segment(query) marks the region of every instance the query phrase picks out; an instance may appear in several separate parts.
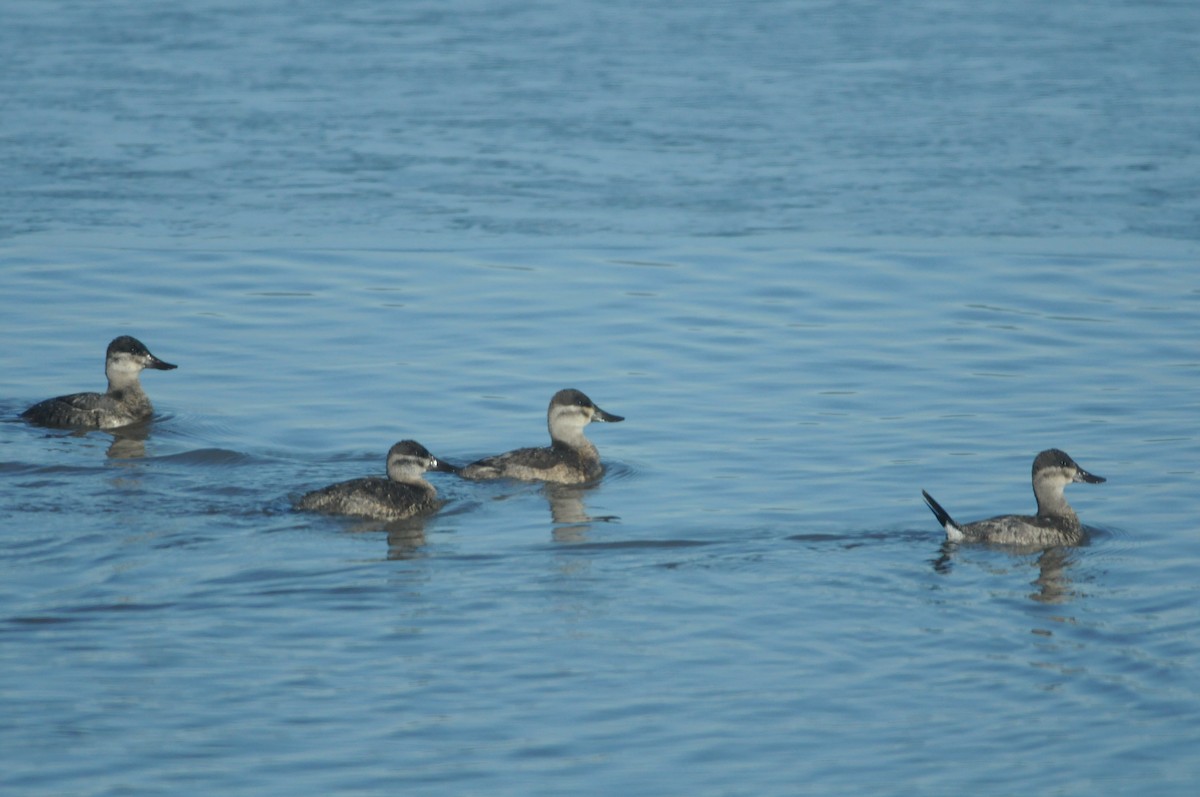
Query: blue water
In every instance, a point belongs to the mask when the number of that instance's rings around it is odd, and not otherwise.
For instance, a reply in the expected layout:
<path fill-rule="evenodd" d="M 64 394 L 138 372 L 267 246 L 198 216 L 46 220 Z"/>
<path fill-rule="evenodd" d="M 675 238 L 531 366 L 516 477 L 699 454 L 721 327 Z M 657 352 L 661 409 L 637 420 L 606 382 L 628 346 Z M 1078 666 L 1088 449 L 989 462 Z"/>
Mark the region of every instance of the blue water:
<path fill-rule="evenodd" d="M 1200 365 L 1200 105 L 1200 9 L 1189 3 L 757 3 L 753 4 L 268 2 L 116 3 L 4 3 L 0 37 L 0 365 L 0 791 L 26 795 L 230 794 L 1191 795 L 1200 776 L 1200 621 L 1197 616 Z M 609 469 L 600 484 L 580 489 L 430 476 L 448 505 L 422 525 L 395 527 L 291 512 L 295 495 L 335 481 L 381 472 L 387 447 L 408 436 L 455 463 L 546 440 L 545 407 L 554 390 L 572 385 L 626 422 L 588 427 Z M 1109 482 L 1067 489 L 1093 540 L 1087 547 L 1038 555 L 945 545 L 919 494 L 926 488 L 960 519 L 1031 510 L 1029 463 L 1054 445 Z M 180 369 L 143 375 L 159 417 L 137 435 L 30 428 L 16 414 L 48 395 L 103 387 L 103 348 L 125 332 Z"/>

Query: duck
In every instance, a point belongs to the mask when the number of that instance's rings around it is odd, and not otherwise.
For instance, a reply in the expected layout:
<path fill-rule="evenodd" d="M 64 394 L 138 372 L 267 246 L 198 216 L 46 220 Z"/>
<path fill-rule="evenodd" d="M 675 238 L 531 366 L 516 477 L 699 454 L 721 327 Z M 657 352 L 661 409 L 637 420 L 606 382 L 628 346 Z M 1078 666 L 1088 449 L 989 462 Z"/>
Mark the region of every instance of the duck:
<path fill-rule="evenodd" d="M 131 336 L 123 335 L 111 340 L 106 351 L 105 368 L 108 385 L 106 393 L 84 392 L 50 398 L 33 405 L 20 414 L 22 418 L 35 425 L 56 428 L 95 429 L 113 429 L 145 421 L 152 417 L 154 409 L 140 382 L 139 376 L 144 369 L 173 370 L 178 367 L 154 356 L 141 341 Z"/>
<path fill-rule="evenodd" d="M 461 468 L 458 475 L 468 480 L 510 479 L 567 484 L 581 484 L 598 479 L 604 471 L 596 446 L 583 435 L 584 427 L 593 421 L 611 423 L 622 422 L 624 417 L 605 412 L 580 390 L 569 388 L 557 391 L 551 399 L 547 411 L 547 423 L 551 440 L 550 447 L 522 448 L 475 461 Z"/>
<path fill-rule="evenodd" d="M 301 510 L 389 521 L 406 519 L 432 514 L 441 507 L 436 490 L 423 476 L 428 470 L 454 472 L 456 468 L 436 458 L 421 444 L 412 440 L 402 440 L 393 445 L 388 452 L 386 462 L 386 477 L 367 477 L 348 480 L 306 493 L 296 502 L 296 508 Z"/>
<path fill-rule="evenodd" d="M 1062 450 L 1050 449 L 1038 453 L 1032 465 L 1032 481 L 1037 507 L 1036 515 L 1004 515 L 964 524 L 956 522 L 943 507 L 922 489 L 924 500 L 945 532 L 949 542 L 987 543 L 998 545 L 1047 547 L 1081 545 L 1087 538 L 1083 526 L 1064 496 L 1064 488 L 1071 483 L 1097 484 L 1106 482 L 1106 478 L 1087 472 Z"/>

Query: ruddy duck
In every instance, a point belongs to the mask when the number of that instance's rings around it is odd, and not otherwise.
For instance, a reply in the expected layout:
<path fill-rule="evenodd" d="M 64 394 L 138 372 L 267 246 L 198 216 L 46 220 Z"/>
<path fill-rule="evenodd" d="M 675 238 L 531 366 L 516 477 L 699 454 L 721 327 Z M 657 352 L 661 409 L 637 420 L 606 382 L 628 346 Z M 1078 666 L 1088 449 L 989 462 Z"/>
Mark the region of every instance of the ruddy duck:
<path fill-rule="evenodd" d="M 385 520 L 401 520 L 432 513 L 441 506 L 434 487 L 422 477 L 427 470 L 455 472 L 455 468 L 438 460 L 422 445 L 412 440 L 404 440 L 393 445 L 387 454 L 387 478 L 367 477 L 342 482 L 305 494 L 297 503 L 297 509 Z"/>
<path fill-rule="evenodd" d="M 85 392 L 55 397 L 35 404 L 22 413 L 21 417 L 37 425 L 61 428 L 74 428 L 109 429 L 125 426 L 149 419 L 153 413 L 153 406 L 140 385 L 139 374 L 143 369 L 172 370 L 178 366 L 159 360 L 138 340 L 130 336 L 119 336 L 109 344 L 106 355 L 105 371 L 108 381 L 106 393 Z"/>
<path fill-rule="evenodd" d="M 480 460 L 465 466 L 458 472 L 463 478 L 475 480 L 506 478 L 574 484 L 592 481 L 604 473 L 597 449 L 583 434 L 583 429 L 590 421 L 621 422 L 623 417 L 608 413 L 596 406 L 588 396 L 576 389 L 563 389 L 553 396 L 548 407 L 547 422 L 552 443 L 550 447 L 520 449 Z"/>
<path fill-rule="evenodd" d="M 925 501 L 946 532 L 948 540 L 952 542 L 978 542 L 1005 545 L 1036 546 L 1044 547 L 1081 544 L 1086 538 L 1079 519 L 1064 497 L 1064 487 L 1072 482 L 1103 483 L 1106 479 L 1087 472 L 1062 450 L 1051 449 L 1042 452 L 1035 458 L 1032 469 L 1032 482 L 1038 509 L 1036 516 L 1006 515 L 966 524 L 958 524 L 927 492 L 922 491 Z"/>

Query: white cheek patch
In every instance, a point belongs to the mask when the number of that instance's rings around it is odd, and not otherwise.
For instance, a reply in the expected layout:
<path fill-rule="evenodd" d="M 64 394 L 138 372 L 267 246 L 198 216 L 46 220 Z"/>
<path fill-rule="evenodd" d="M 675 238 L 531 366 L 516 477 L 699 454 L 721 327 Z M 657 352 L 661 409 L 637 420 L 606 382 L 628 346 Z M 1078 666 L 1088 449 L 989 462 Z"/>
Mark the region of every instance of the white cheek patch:
<path fill-rule="evenodd" d="M 556 410 L 553 417 L 556 424 L 570 425 L 581 428 L 587 424 L 591 419 L 589 414 L 581 408 L 573 407 L 568 407 L 560 410 Z"/>
<path fill-rule="evenodd" d="M 1074 481 L 1078 471 L 1073 469 L 1056 468 L 1056 469 L 1043 471 L 1038 473 L 1035 478 L 1035 484 L 1042 483 L 1061 489 Z"/>
<path fill-rule="evenodd" d="M 109 366 L 110 370 L 120 373 L 135 373 L 143 369 L 143 364 L 128 354 L 120 354 L 112 360 Z"/>

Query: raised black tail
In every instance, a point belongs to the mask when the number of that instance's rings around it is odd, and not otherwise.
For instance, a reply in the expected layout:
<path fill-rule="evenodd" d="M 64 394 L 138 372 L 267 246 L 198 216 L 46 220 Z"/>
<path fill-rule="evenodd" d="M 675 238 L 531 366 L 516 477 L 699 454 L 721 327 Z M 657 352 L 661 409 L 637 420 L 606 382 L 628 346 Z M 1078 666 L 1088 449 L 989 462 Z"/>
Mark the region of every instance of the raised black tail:
<path fill-rule="evenodd" d="M 944 529 L 951 540 L 960 539 L 963 535 L 961 528 L 943 507 L 925 491 L 922 489 L 922 494 L 927 505 L 934 515 L 938 522 Z"/>

